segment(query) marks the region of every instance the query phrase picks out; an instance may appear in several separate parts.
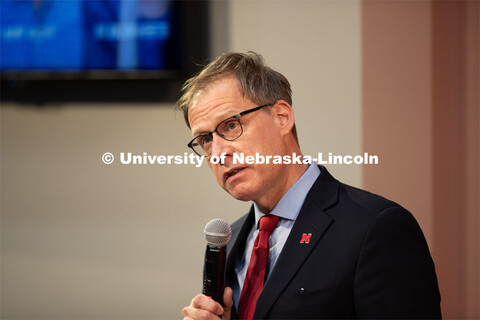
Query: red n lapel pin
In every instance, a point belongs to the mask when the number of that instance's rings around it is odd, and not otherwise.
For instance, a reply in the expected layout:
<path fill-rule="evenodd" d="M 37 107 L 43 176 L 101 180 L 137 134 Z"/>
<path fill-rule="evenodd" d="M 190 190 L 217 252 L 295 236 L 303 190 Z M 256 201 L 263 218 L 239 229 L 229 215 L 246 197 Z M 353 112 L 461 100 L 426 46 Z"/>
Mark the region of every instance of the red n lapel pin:
<path fill-rule="evenodd" d="M 302 244 L 304 243 L 309 244 L 310 240 L 310 239 L 312 235 L 311 233 L 303 233 L 302 237 L 300 241 L 301 245 Z"/>

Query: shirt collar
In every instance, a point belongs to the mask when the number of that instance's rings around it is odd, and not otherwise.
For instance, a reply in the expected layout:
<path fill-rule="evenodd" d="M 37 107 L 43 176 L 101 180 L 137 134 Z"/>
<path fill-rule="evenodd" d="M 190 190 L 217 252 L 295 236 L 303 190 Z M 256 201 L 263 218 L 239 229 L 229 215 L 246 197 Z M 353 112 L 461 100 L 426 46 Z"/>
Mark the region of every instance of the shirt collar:
<path fill-rule="evenodd" d="M 308 168 L 300 178 L 296 182 L 285 194 L 278 202 L 269 214 L 276 215 L 283 219 L 291 220 L 295 221 L 299 213 L 305 199 L 309 191 L 320 174 L 321 172 L 316 163 L 312 162 Z M 254 202 L 255 219 L 257 228 L 258 228 L 258 223 L 260 219 L 265 213 L 262 212 Z"/>

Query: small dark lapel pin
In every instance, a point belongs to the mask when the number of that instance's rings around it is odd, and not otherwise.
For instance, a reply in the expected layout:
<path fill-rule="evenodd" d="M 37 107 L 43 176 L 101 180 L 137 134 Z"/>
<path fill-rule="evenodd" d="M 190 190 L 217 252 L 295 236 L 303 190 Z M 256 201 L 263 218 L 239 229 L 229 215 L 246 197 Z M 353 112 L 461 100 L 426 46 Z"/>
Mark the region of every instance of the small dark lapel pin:
<path fill-rule="evenodd" d="M 312 236 L 312 233 L 303 233 L 301 240 L 300 239 L 300 244 L 305 244 L 303 243 L 309 244 L 311 236 Z"/>

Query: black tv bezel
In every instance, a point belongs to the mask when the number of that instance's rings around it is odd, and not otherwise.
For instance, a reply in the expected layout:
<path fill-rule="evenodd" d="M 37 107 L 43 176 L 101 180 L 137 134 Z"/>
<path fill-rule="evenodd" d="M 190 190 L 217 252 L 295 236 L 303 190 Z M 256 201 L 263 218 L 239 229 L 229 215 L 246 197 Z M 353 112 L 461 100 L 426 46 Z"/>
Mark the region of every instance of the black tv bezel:
<path fill-rule="evenodd" d="M 177 0 L 175 3 L 178 14 L 181 18 L 180 37 L 181 54 L 180 61 L 181 67 L 177 70 L 151 71 L 124 71 L 102 70 L 75 72 L 20 72 L 6 71 L 1 73 L 1 84 L 0 101 L 7 102 L 32 103 L 42 105 L 51 102 L 114 102 L 119 103 L 146 102 L 173 102 L 178 99 L 183 82 L 193 74 L 199 71 L 199 65 L 204 64 L 209 56 L 209 0 L 197 1 Z"/>

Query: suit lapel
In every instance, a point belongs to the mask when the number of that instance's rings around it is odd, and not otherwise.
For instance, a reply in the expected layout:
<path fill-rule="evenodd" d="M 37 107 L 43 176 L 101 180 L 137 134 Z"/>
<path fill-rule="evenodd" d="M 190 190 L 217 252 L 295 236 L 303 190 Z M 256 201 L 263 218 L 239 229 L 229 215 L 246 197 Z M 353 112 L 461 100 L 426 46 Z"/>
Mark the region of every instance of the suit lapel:
<path fill-rule="evenodd" d="M 239 252 L 243 254 L 245 245 L 246 239 L 250 231 L 253 226 L 255 220 L 254 215 L 253 205 L 248 213 L 242 217 L 232 225 L 232 237 L 228 246 L 227 244 L 227 258 L 226 267 L 225 282 L 225 286 L 233 287 L 236 281 L 235 264 L 235 260 Z M 232 310 L 231 319 L 238 319 L 237 311 L 234 303 Z"/>
<path fill-rule="evenodd" d="M 325 168 L 321 167 L 321 174 L 308 194 L 282 251 L 257 301 L 257 305 L 254 316 L 255 319 L 264 319 L 277 299 L 294 276 L 320 240 L 333 220 L 324 210 L 336 203 L 338 195 L 338 190 L 339 182 L 332 177 Z M 311 234 L 310 238 L 301 243 L 304 233 L 307 237 Z"/>
<path fill-rule="evenodd" d="M 227 245 L 227 259 L 226 268 L 227 276 L 230 271 L 234 273 L 234 268 L 235 258 L 238 252 L 242 252 L 243 254 L 246 238 L 255 222 L 253 204 L 248 214 L 245 215 L 237 221 L 232 225 L 232 237 L 230 241 L 230 245 Z M 231 285 L 231 282 L 227 281 L 227 285 Z M 227 278 L 227 280 L 233 280 L 228 278 Z"/>

